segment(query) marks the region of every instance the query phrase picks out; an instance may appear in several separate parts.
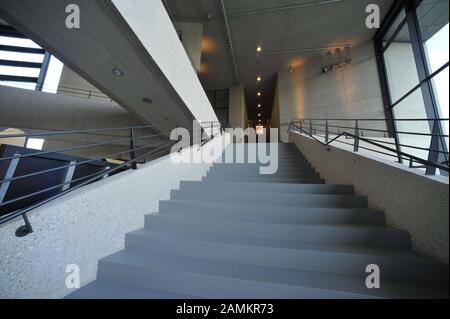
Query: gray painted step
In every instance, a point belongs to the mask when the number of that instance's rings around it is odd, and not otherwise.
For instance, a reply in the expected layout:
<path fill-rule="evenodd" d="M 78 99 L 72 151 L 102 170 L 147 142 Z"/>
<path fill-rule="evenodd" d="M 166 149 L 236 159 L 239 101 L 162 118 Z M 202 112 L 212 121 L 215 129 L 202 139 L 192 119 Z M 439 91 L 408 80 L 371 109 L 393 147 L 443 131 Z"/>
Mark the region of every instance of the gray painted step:
<path fill-rule="evenodd" d="M 196 297 L 161 291 L 149 289 L 103 281 L 97 280 L 91 283 L 90 283 L 66 297 L 66 299 L 192 299 Z"/>
<path fill-rule="evenodd" d="M 336 245 L 382 247 L 396 249 L 409 249 L 411 246 L 410 236 L 407 232 L 385 227 L 366 226 L 303 224 L 284 224 L 226 221 L 218 222 L 214 220 L 197 218 L 173 216 L 160 214 L 152 215 L 146 219 L 146 227 L 152 230 L 176 233 L 182 233 L 212 236 L 225 236 L 242 239 L 276 240 L 314 243 L 331 244 Z"/>
<path fill-rule="evenodd" d="M 259 183 L 281 183 L 314 184 L 323 184 L 325 180 L 321 179 L 316 179 L 296 178 L 276 177 L 272 177 L 254 176 L 256 177 L 234 176 L 228 177 L 224 176 L 206 177 L 202 178 L 202 181 L 232 181 L 236 182 Z"/>
<path fill-rule="evenodd" d="M 155 286 L 159 289 L 178 290 L 171 287 L 163 287 L 154 280 L 147 280 L 148 275 L 154 276 L 153 269 L 157 268 L 172 271 L 176 274 L 180 272 L 221 277 L 299 287 L 320 289 L 332 291 L 386 298 L 420 298 L 427 297 L 431 298 L 442 297 L 444 295 L 425 289 L 419 289 L 415 287 L 396 284 L 385 281 L 381 289 L 367 289 L 365 285 L 365 278 L 361 277 L 309 271 L 287 270 L 277 268 L 216 261 L 188 257 L 172 256 L 161 254 L 146 254 L 139 250 L 132 250 L 128 249 L 117 253 L 101 260 L 99 268 L 100 277 L 104 280 L 115 280 L 127 281 L 117 277 L 107 270 L 118 265 L 131 275 L 135 269 L 139 270 L 134 277 L 127 276 L 131 283 L 141 282 L 143 286 L 151 288 Z M 196 293 L 197 282 L 193 280 L 189 293 Z M 273 291 L 275 297 L 277 292 Z"/>
<path fill-rule="evenodd" d="M 159 210 L 162 214 L 188 216 L 194 218 L 204 218 L 221 220 L 247 221 L 286 224 L 305 224 L 309 223 L 322 224 L 375 225 L 383 226 L 385 222 L 384 214 L 382 212 L 363 209 L 315 208 L 277 207 L 276 211 L 271 207 L 249 204 L 245 205 L 243 204 L 217 203 L 197 201 L 185 201 L 172 200 L 168 201 L 161 201 L 159 205 Z"/>
<path fill-rule="evenodd" d="M 243 203 L 256 203 L 270 206 L 305 207 L 340 207 L 363 208 L 367 208 L 367 198 L 360 196 L 349 195 L 317 194 L 291 194 L 269 193 L 264 192 L 256 193 L 246 193 L 227 191 L 210 191 L 206 194 L 200 190 L 171 190 L 171 199 L 178 200 L 193 200 L 226 202 Z"/>
<path fill-rule="evenodd" d="M 182 181 L 180 184 L 180 189 L 185 190 L 193 189 L 205 191 L 209 191 L 213 190 L 220 191 L 251 192 L 291 193 L 298 194 L 343 194 L 350 195 L 354 194 L 354 190 L 353 186 L 347 185 L 336 185 L 314 184 L 293 184 L 273 183 L 269 184 L 265 183 L 244 183 L 222 182 L 208 182 L 186 181 Z"/>
<path fill-rule="evenodd" d="M 278 170 L 272 174 L 260 174 L 259 169 L 245 170 L 237 170 L 239 171 L 228 169 L 230 170 L 223 170 L 225 169 L 219 170 L 212 169 L 206 174 L 209 176 L 235 176 L 256 177 L 260 176 L 267 177 L 282 177 L 286 178 L 293 177 L 311 177 L 320 178 L 319 174 L 312 169 L 285 170 Z"/>
<path fill-rule="evenodd" d="M 137 249 L 150 253 L 154 253 L 244 264 L 289 269 L 324 272 L 356 276 L 366 276 L 365 270 L 366 266 L 375 262 L 382 270 L 382 276 L 387 279 L 426 285 L 444 285 L 448 279 L 448 266 L 438 263 L 427 258 L 403 251 L 366 247 L 339 246 L 326 244 L 273 241 L 265 241 L 248 239 L 244 240 L 235 238 L 216 236 L 201 236 L 193 234 L 182 234 L 152 231 L 145 229 L 128 234 L 125 241 L 126 249 Z M 406 263 L 410 267 L 405 267 Z"/>
<path fill-rule="evenodd" d="M 240 279 L 172 269 L 169 264 L 165 264 L 157 263 L 156 259 L 144 265 L 140 264 L 133 264 L 133 260 L 126 256 L 117 256 L 100 261 L 99 265 L 98 280 L 113 280 L 120 283 L 139 287 L 150 288 L 154 290 L 162 290 L 173 293 L 187 295 L 194 295 L 204 298 L 215 298 L 232 299 L 255 298 L 259 299 L 294 298 L 368 298 L 371 296 L 366 295 L 347 293 L 334 290 L 328 290 L 283 284 L 279 284 L 245 279 Z"/>

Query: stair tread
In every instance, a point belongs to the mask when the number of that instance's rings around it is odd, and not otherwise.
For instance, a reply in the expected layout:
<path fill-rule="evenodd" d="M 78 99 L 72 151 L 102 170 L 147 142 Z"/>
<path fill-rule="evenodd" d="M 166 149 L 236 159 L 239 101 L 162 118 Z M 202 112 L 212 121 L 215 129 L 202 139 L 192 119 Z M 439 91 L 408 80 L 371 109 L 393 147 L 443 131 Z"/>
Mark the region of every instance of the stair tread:
<path fill-rule="evenodd" d="M 435 262 L 427 257 L 425 257 L 414 253 L 408 250 L 404 250 L 376 247 L 341 245 L 322 243 L 265 239 L 241 238 L 209 234 L 207 235 L 164 231 L 146 228 L 129 233 L 130 236 L 158 237 L 164 239 L 198 242 L 216 243 L 226 245 L 254 247 L 273 249 L 304 250 L 351 254 L 359 254 L 375 256 L 383 256 L 419 259 L 425 261 Z"/>
<path fill-rule="evenodd" d="M 127 285 L 97 280 L 92 282 L 65 297 L 65 299 L 193 299 L 194 297 L 173 293 Z"/>
<path fill-rule="evenodd" d="M 241 280 L 266 282 L 280 285 L 299 286 L 317 289 L 332 290 L 377 297 L 390 298 L 414 298 L 427 296 L 430 297 L 443 297 L 442 292 L 438 293 L 422 288 L 385 281 L 380 289 L 366 289 L 365 284 L 364 269 L 361 276 L 353 276 L 320 272 L 297 270 L 281 269 L 274 267 L 241 264 L 237 263 L 211 260 L 178 256 L 170 256 L 162 254 L 146 253 L 139 250 L 130 249 L 126 249 L 105 258 L 100 262 L 110 262 L 135 266 L 143 268 L 152 267 L 162 268 L 170 271 L 196 273 L 212 276 L 227 277 Z"/>

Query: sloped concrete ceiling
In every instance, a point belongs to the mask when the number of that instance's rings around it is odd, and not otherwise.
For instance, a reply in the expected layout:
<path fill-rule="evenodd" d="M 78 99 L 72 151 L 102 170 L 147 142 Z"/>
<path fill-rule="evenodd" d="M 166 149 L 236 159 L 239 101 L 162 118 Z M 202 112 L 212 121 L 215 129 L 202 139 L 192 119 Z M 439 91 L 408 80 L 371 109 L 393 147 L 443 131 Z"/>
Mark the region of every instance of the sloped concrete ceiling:
<path fill-rule="evenodd" d="M 1 0 L 0 5 L 0 15 L 10 24 L 42 46 L 95 86 L 104 92 L 142 121 L 154 125 L 160 131 L 164 132 L 175 126 L 191 127 L 193 115 L 171 84 L 117 10 L 111 1 L 95 0 L 77 0 L 81 13 L 81 29 L 68 29 L 65 24 L 67 15 L 66 10 L 67 5 L 74 2 L 70 0 Z M 113 74 L 115 67 L 123 71 L 122 78 Z M 144 103 L 144 98 L 152 99 L 152 104 Z"/>

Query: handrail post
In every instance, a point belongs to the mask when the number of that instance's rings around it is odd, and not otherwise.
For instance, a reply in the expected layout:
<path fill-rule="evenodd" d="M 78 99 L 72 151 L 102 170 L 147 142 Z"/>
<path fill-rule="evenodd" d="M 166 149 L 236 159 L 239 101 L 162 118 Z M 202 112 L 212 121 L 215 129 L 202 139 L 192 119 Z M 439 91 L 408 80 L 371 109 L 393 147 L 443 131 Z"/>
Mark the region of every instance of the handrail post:
<path fill-rule="evenodd" d="M 14 175 L 20 159 L 21 154 L 17 152 L 16 152 L 13 159 L 11 159 L 7 171 L 5 175 L 4 180 L 12 179 Z M 8 190 L 11 183 L 11 181 L 7 181 L 0 184 L 0 204 L 3 202 L 6 196 Z"/>
<path fill-rule="evenodd" d="M 433 119 L 432 130 L 431 135 L 431 139 L 428 158 L 428 161 L 433 163 L 437 163 L 439 160 L 439 153 L 433 150 L 439 150 L 439 136 L 438 138 L 439 133 L 438 124 L 436 119 Z M 428 166 L 426 168 L 426 175 L 435 175 L 436 173 L 436 167 Z"/>
<path fill-rule="evenodd" d="M 310 135 L 309 133 L 310 137 L 312 137 L 313 133 L 313 128 L 312 119 L 310 119 Z"/>
<path fill-rule="evenodd" d="M 358 152 L 359 148 L 359 124 L 357 119 L 355 122 L 355 131 L 354 136 L 355 134 L 354 141 L 354 152 Z"/>
<path fill-rule="evenodd" d="M 130 159 L 132 160 L 131 165 L 132 169 L 135 170 L 137 169 L 137 164 L 135 160 L 136 158 L 135 146 L 134 137 L 134 130 L 132 127 L 130 130 Z"/>
<path fill-rule="evenodd" d="M 210 126 L 211 130 L 210 135 L 210 139 L 213 139 L 214 137 L 213 125 L 213 121 L 212 120 Z"/>
<path fill-rule="evenodd" d="M 326 121 L 326 127 L 325 142 L 328 143 L 329 141 L 329 133 L 328 118 Z"/>
<path fill-rule="evenodd" d="M 33 230 L 26 213 L 22 215 L 25 225 L 21 226 L 16 230 L 15 235 L 18 237 L 24 237 L 31 233 L 33 233 Z"/>

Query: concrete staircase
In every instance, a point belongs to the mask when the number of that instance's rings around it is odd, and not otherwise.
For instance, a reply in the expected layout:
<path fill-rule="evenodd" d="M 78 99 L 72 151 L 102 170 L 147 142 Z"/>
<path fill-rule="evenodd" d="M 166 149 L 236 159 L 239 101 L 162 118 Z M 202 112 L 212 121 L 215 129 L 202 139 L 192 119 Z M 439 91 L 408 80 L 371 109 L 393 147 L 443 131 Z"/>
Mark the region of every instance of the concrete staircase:
<path fill-rule="evenodd" d="M 275 175 L 259 175 L 258 164 L 215 164 L 201 182 L 182 182 L 180 189 L 172 191 L 170 200 L 161 201 L 158 214 L 147 215 L 143 229 L 127 234 L 124 249 L 99 261 L 97 280 L 68 296 L 68 298 L 433 298 L 448 297 L 448 266 L 411 252 L 411 240 L 408 233 L 385 226 L 384 213 L 367 209 L 367 199 L 354 194 L 353 187 L 346 185 L 326 185 L 319 175 L 298 150 L 292 144 L 279 144 L 279 169 Z M 365 287 L 366 267 L 370 264 L 377 264 L 381 271 L 381 289 L 369 289 Z"/>

